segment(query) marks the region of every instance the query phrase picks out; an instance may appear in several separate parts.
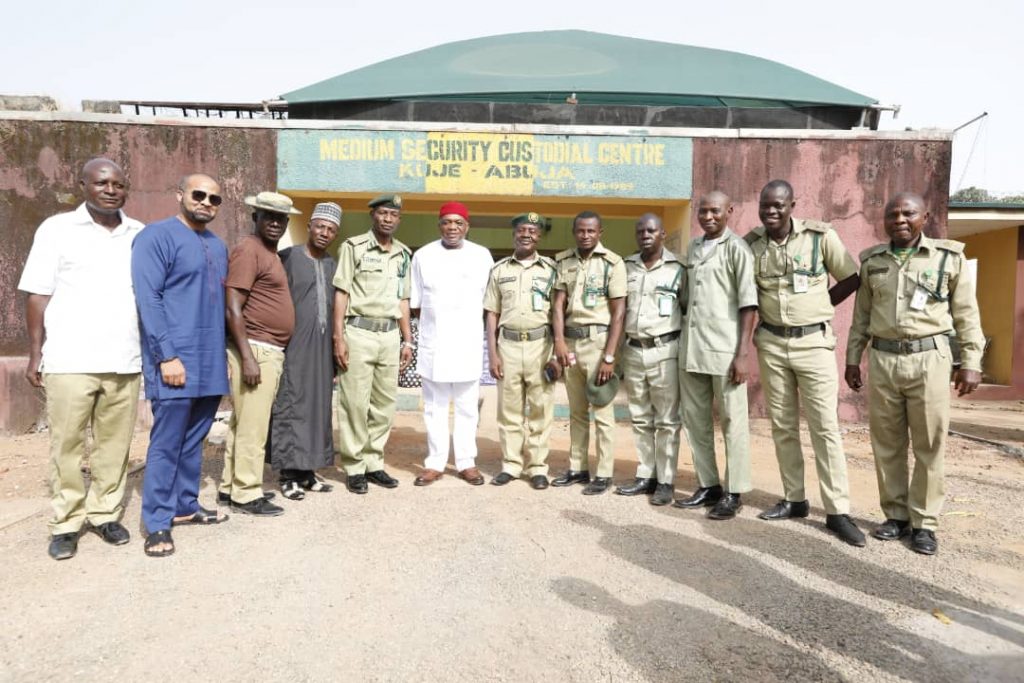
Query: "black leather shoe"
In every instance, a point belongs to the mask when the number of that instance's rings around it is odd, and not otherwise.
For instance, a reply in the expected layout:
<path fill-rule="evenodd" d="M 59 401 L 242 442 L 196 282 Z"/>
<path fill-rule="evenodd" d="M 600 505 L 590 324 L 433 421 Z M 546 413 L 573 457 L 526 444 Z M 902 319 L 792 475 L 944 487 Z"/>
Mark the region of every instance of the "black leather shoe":
<path fill-rule="evenodd" d="M 642 494 L 647 495 L 653 494 L 657 486 L 657 480 L 654 478 L 645 478 L 637 477 L 632 484 L 618 487 L 614 490 L 616 494 L 626 496 L 633 496 Z"/>
<path fill-rule="evenodd" d="M 687 498 L 676 500 L 673 505 L 682 508 L 697 508 L 716 504 L 722 497 L 723 491 L 721 485 L 717 485 L 709 487 L 701 487 L 691 496 Z"/>
<path fill-rule="evenodd" d="M 365 475 L 367 481 L 379 486 L 390 489 L 395 488 L 399 485 L 399 481 L 389 475 L 383 470 L 379 470 L 372 472 L 367 472 Z"/>
<path fill-rule="evenodd" d="M 708 519 L 719 520 L 726 520 L 734 518 L 742 506 L 740 494 L 732 493 L 725 493 L 717 503 L 712 508 L 708 514 Z"/>
<path fill-rule="evenodd" d="M 674 488 L 673 484 L 667 484 L 657 483 L 655 490 L 649 501 L 651 505 L 660 506 L 667 505 L 673 501 L 674 493 Z"/>
<path fill-rule="evenodd" d="M 72 558 L 76 554 L 79 533 L 71 533 L 59 534 L 52 536 L 48 549 L 49 556 L 56 560 L 63 560 Z"/>
<path fill-rule="evenodd" d="M 127 528 L 118 522 L 114 521 L 91 527 L 106 543 L 116 546 L 126 544 L 130 541 L 130 534 Z"/>
<path fill-rule="evenodd" d="M 284 509 L 270 502 L 265 497 L 261 497 L 246 503 L 237 503 L 232 500 L 230 504 L 231 508 L 243 513 L 256 516 L 277 516 L 283 514 Z"/>
<path fill-rule="evenodd" d="M 502 471 L 497 476 L 493 477 L 490 483 L 496 486 L 503 486 L 509 483 L 515 479 L 512 475 L 506 472 Z"/>
<path fill-rule="evenodd" d="M 230 505 L 231 503 L 230 494 L 218 490 L 216 499 L 218 504 L 223 505 Z M 267 491 L 263 493 L 265 500 L 271 500 L 277 495 L 273 492 Z"/>
<path fill-rule="evenodd" d="M 349 475 L 346 480 L 346 486 L 349 491 L 356 494 L 366 494 L 368 491 L 368 484 L 367 486 L 368 475 L 362 474 L 355 475 Z"/>
<path fill-rule="evenodd" d="M 757 516 L 761 519 L 772 521 L 793 518 L 806 518 L 809 514 L 809 504 L 807 500 L 795 502 L 784 500 L 780 500 L 777 504 Z"/>
<path fill-rule="evenodd" d="M 853 522 L 847 514 L 830 514 L 826 516 L 826 528 L 834 533 L 843 541 L 855 547 L 864 547 L 866 544 L 865 536 Z"/>
<path fill-rule="evenodd" d="M 888 519 L 875 529 L 873 533 L 874 537 L 880 540 L 897 540 L 910 532 L 909 522 L 905 520 L 900 520 Z"/>
<path fill-rule="evenodd" d="M 935 535 L 933 531 L 925 529 L 915 529 L 912 530 L 911 543 L 911 549 L 918 553 L 928 555 L 933 555 L 937 553 L 938 547 L 938 543 Z"/>
<path fill-rule="evenodd" d="M 588 483 L 582 492 L 583 495 L 597 495 L 602 494 L 612 485 L 612 479 L 609 477 L 596 477 Z"/>
<path fill-rule="evenodd" d="M 551 485 L 557 487 L 563 487 L 578 483 L 586 484 L 590 482 L 589 470 L 575 471 L 570 469 L 561 476 L 551 481 Z"/>
<path fill-rule="evenodd" d="M 530 478 L 530 484 L 533 489 L 538 490 L 542 490 L 548 488 L 549 484 L 548 478 L 544 475 L 535 475 Z"/>

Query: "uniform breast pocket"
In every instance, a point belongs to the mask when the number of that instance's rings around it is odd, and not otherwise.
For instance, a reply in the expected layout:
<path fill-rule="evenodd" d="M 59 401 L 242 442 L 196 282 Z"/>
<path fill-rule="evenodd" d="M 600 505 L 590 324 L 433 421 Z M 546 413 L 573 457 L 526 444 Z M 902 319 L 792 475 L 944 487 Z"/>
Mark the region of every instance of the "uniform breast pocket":
<path fill-rule="evenodd" d="M 890 268 L 886 267 L 880 267 L 876 268 L 868 268 L 868 284 L 874 292 L 883 287 L 888 283 L 890 275 Z"/>
<path fill-rule="evenodd" d="M 784 254 L 780 254 L 767 250 L 757 259 L 757 270 L 756 275 L 758 279 L 775 279 L 784 277 L 789 273 L 788 262 Z"/>
<path fill-rule="evenodd" d="M 517 306 L 519 294 L 518 289 L 514 282 L 506 285 L 501 286 L 500 291 L 501 304 L 503 309 L 513 309 Z"/>

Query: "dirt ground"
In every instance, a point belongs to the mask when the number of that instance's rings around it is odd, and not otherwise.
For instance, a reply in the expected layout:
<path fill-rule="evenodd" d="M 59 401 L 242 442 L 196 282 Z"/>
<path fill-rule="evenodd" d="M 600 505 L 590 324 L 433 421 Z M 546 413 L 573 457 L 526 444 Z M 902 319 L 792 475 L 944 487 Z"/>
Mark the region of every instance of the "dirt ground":
<path fill-rule="evenodd" d="M 393 492 L 373 487 L 365 497 L 348 494 L 337 471 L 327 473 L 336 491 L 284 503 L 286 515 L 266 520 L 236 514 L 220 526 L 175 528 L 177 553 L 163 560 L 144 557 L 138 516 L 146 434 L 135 439 L 125 521 L 134 535 L 129 545 L 115 548 L 86 533 L 73 560 L 57 563 L 47 557 L 47 439 L 45 433 L 0 439 L 0 545 L 4 609 L 0 610 L 0 680 L 264 680 L 633 681 L 792 680 L 1024 681 L 1024 458 L 975 441 L 951 437 L 946 459 L 947 497 L 937 557 L 917 556 L 901 542 L 870 541 L 866 549 L 849 548 L 825 532 L 812 459 L 806 459 L 812 514 L 808 520 L 768 523 L 755 516 L 779 497 L 779 479 L 766 421 L 752 421 L 754 484 L 738 520 L 711 522 L 700 513 L 648 506 L 646 499 L 580 495 L 580 487 L 534 491 L 524 482 L 473 488 L 451 475 L 422 490 L 411 486 L 424 454 L 425 435 L 419 414 L 399 413 L 387 454 L 388 470 L 402 482 Z M 957 402 L 952 428 L 1019 447 L 1024 445 L 1024 404 Z M 866 425 L 844 425 L 855 518 L 866 531 L 881 521 Z M 500 471 L 493 389 L 487 389 L 479 437 L 481 468 L 489 477 Z M 618 424 L 616 481 L 630 480 L 636 466 L 629 425 Z M 223 447 L 208 445 L 200 501 L 212 508 Z M 568 423 L 555 422 L 550 461 L 553 474 L 567 466 Z M 676 486 L 679 493 L 694 489 L 692 462 L 684 444 Z"/>

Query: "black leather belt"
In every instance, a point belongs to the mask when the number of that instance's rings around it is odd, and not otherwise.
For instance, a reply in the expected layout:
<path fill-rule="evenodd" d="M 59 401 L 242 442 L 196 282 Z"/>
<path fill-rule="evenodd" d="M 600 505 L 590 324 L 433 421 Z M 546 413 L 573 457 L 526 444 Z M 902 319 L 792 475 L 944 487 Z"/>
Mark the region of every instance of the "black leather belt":
<path fill-rule="evenodd" d="M 549 334 L 549 329 L 547 325 L 528 330 L 514 330 L 504 327 L 501 328 L 501 334 L 504 339 L 522 342 L 531 341 L 546 338 Z"/>
<path fill-rule="evenodd" d="M 880 338 L 872 338 L 871 344 L 874 349 L 889 353 L 904 354 L 909 354 L 922 352 L 937 349 L 938 347 L 935 336 L 916 339 L 912 339 L 892 340 Z"/>
<path fill-rule="evenodd" d="M 785 338 L 799 338 L 821 331 L 825 331 L 826 327 L 826 323 L 819 323 L 803 326 L 789 327 L 777 326 L 761 321 L 759 326 L 777 336 Z"/>
<path fill-rule="evenodd" d="M 396 319 L 370 318 L 357 316 L 346 317 L 346 324 L 357 328 L 375 332 L 388 332 L 398 328 L 398 322 Z"/>
<path fill-rule="evenodd" d="M 565 338 L 580 339 L 584 339 L 593 336 L 592 330 L 597 334 L 606 333 L 608 329 L 608 325 L 598 324 L 593 324 L 577 327 L 565 327 L 564 334 Z"/>
<path fill-rule="evenodd" d="M 639 338 L 627 337 L 627 343 L 631 346 L 644 349 L 661 346 L 680 337 L 680 331 L 674 331 L 652 338 Z"/>

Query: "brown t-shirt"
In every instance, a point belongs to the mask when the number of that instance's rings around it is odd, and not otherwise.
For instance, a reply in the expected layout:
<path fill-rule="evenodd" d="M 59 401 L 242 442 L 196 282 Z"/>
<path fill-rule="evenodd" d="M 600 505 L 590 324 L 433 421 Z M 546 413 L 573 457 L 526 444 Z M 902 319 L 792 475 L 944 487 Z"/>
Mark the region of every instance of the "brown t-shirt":
<path fill-rule="evenodd" d="M 295 319 L 294 308 L 289 291 L 286 274 L 277 253 L 266 246 L 258 236 L 250 235 L 237 244 L 230 253 L 225 286 L 247 291 L 249 295 L 242 312 L 248 339 L 286 347 L 294 329 Z"/>

